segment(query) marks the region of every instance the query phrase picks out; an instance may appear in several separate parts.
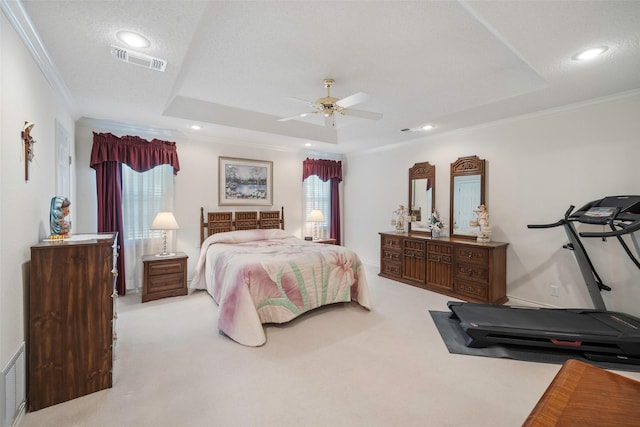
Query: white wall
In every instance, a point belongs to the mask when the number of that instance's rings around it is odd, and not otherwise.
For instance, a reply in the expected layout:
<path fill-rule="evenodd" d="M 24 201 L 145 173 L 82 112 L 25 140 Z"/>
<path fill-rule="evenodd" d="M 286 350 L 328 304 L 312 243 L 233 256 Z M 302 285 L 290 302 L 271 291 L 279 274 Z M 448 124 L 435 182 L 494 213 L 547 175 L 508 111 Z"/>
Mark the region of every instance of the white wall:
<path fill-rule="evenodd" d="M 1 202 L 0 219 L 0 367 L 2 370 L 25 339 L 24 316 L 26 300 L 24 290 L 27 283 L 31 247 L 49 234 L 49 206 L 56 189 L 55 148 L 56 120 L 68 131 L 73 141 L 74 124 L 71 116 L 60 101 L 3 13 L 0 13 L 0 195 Z M 24 151 L 20 135 L 25 120 L 35 124 L 31 134 L 36 141 L 34 149 L 35 157 L 30 167 L 30 180 L 25 183 L 24 168 Z M 75 193 L 72 187 L 72 200 Z"/>
<path fill-rule="evenodd" d="M 487 160 L 487 202 L 493 228 L 493 240 L 509 243 L 508 251 L 507 294 L 513 297 L 554 306 L 592 307 L 590 300 L 572 253 L 561 248 L 567 239 L 562 228 L 543 230 L 528 230 L 526 225 L 532 223 L 550 223 L 559 220 L 570 205 L 580 206 L 608 195 L 640 194 L 638 160 L 640 156 L 640 90 L 617 98 L 554 112 L 524 117 L 439 136 L 427 137 L 393 148 L 349 155 L 345 183 L 346 243 L 355 249 L 366 262 L 379 265 L 379 232 L 390 230 L 391 211 L 399 204 L 408 204 L 408 170 L 414 163 L 427 161 L 436 166 L 436 206 L 444 216 L 449 216 L 449 165 L 461 156 L 475 155 Z M 603 295 L 609 309 L 640 315 L 640 274 L 614 240 L 604 243 L 599 239 L 591 239 L 586 243 L 600 276 L 615 290 Z M 560 285 L 560 297 L 551 297 L 550 285 Z M 579 225 L 582 230 L 602 227 Z"/>

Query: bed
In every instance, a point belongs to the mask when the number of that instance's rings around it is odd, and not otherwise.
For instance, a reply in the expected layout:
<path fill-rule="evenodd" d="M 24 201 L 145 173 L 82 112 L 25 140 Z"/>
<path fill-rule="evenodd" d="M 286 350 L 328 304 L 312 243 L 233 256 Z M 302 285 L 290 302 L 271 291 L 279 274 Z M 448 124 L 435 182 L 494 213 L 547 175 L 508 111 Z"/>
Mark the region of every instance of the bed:
<path fill-rule="evenodd" d="M 263 323 L 285 323 L 313 309 L 335 303 L 355 301 L 366 309 L 371 309 L 368 286 L 363 264 L 355 252 L 346 247 L 309 242 L 296 237 L 284 230 L 284 211 L 240 212 L 209 212 L 206 216 L 201 208 L 201 248 L 194 277 L 189 286 L 193 289 L 205 289 L 219 306 L 218 329 L 236 342 L 249 346 L 262 346 L 266 341 Z"/>

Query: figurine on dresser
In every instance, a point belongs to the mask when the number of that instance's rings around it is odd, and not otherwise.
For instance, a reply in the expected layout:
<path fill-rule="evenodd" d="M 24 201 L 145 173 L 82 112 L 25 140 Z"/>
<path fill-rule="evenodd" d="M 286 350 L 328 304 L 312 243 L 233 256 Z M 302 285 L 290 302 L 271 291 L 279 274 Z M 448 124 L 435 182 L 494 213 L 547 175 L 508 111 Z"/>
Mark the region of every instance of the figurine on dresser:
<path fill-rule="evenodd" d="M 70 232 L 70 223 L 65 219 L 69 214 L 70 208 L 70 202 L 67 198 L 60 196 L 55 196 L 51 199 L 50 216 L 50 229 L 51 239 L 58 235 L 61 238 L 68 237 Z"/>
<path fill-rule="evenodd" d="M 396 232 L 400 233 L 404 232 L 404 225 L 406 218 L 407 220 L 408 213 L 404 205 L 399 205 L 398 209 L 393 212 L 391 223 L 392 226 L 395 226 Z"/>
<path fill-rule="evenodd" d="M 485 205 L 481 203 L 476 211 L 474 211 L 477 217 L 477 225 L 479 229 L 477 236 L 477 242 L 490 242 L 491 233 L 492 231 L 491 227 L 489 223 L 489 214 L 487 209 Z"/>

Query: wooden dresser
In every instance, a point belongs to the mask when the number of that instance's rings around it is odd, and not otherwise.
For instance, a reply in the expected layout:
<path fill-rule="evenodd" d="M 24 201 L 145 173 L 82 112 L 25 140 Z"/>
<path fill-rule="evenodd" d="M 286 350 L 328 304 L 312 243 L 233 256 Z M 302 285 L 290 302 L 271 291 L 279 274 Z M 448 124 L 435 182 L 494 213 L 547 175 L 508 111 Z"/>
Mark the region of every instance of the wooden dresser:
<path fill-rule="evenodd" d="M 476 302 L 501 304 L 507 301 L 506 292 L 506 253 L 507 243 L 496 242 L 482 243 L 472 240 L 443 237 L 433 238 L 426 234 L 389 232 L 380 234 L 380 276 L 451 296 L 463 300 Z"/>
<path fill-rule="evenodd" d="M 89 394 L 112 386 L 112 367 L 115 313 L 114 308 L 117 250 L 115 234 L 105 234 L 106 238 L 93 238 L 78 236 L 72 241 L 46 241 L 31 247 L 28 326 L 28 408 L 33 411 Z"/>

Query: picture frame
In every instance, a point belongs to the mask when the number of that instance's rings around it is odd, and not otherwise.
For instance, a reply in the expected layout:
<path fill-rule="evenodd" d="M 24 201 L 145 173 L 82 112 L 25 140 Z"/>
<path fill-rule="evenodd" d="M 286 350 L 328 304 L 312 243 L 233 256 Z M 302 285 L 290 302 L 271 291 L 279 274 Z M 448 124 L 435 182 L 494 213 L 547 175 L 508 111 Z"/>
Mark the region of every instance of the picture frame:
<path fill-rule="evenodd" d="M 273 162 L 249 159 L 226 157 L 219 157 L 219 177 L 218 202 L 219 206 L 240 206 L 273 205 Z"/>

